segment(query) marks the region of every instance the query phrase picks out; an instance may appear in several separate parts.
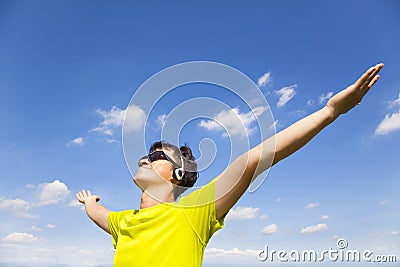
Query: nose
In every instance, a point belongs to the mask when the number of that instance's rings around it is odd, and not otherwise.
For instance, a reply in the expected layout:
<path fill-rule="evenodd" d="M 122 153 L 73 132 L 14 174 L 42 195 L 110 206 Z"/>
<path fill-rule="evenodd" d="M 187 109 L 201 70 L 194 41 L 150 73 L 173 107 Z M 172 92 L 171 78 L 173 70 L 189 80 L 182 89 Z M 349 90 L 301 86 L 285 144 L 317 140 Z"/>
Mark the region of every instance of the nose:
<path fill-rule="evenodd" d="M 148 156 L 144 156 L 139 160 L 138 165 L 140 167 L 144 165 L 149 165 L 150 163 L 148 159 Z"/>

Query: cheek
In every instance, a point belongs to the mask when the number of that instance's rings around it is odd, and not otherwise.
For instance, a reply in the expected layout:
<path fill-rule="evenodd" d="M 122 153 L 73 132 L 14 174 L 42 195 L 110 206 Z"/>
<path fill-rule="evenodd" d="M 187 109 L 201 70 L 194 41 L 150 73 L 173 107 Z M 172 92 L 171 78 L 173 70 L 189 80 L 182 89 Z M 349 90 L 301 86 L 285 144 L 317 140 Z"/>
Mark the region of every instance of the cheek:
<path fill-rule="evenodd" d="M 154 162 L 154 164 L 153 168 L 156 173 L 160 176 L 167 179 L 171 177 L 173 169 L 172 168 L 170 165 L 163 162 Z"/>

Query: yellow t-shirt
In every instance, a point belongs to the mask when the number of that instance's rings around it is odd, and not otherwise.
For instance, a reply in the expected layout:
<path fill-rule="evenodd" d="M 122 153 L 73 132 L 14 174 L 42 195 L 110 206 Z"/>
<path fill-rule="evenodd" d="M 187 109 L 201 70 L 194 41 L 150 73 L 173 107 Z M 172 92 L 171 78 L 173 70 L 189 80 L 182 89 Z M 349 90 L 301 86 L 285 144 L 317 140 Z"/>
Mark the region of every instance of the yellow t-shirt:
<path fill-rule="evenodd" d="M 112 236 L 113 244 L 116 249 L 114 261 L 114 266 L 129 267 L 145 267 L 149 266 L 154 267 L 160 266 L 167 267 L 171 266 L 176 267 L 201 267 L 204 252 L 206 245 L 213 234 L 224 226 L 224 217 L 219 220 L 216 219 L 214 195 L 215 179 L 207 185 L 197 190 L 182 198 L 176 203 L 164 203 L 148 208 L 137 210 L 129 210 L 117 212 L 111 212 L 108 217 L 108 223 Z M 203 205 L 196 206 L 199 202 Z"/>

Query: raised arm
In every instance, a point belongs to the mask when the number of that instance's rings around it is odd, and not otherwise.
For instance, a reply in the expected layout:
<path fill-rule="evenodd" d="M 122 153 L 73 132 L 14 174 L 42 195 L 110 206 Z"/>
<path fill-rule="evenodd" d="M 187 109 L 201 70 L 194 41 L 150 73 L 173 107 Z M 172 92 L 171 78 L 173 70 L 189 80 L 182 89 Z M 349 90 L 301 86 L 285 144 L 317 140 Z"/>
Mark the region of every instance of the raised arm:
<path fill-rule="evenodd" d="M 88 191 L 82 190 L 77 193 L 76 196 L 79 202 L 85 204 L 85 209 L 88 216 L 93 222 L 106 232 L 110 234 L 110 230 L 108 224 L 108 215 L 111 211 L 109 210 L 97 202 L 100 200 L 100 197 L 96 195 L 92 195 L 90 191 Z"/>
<path fill-rule="evenodd" d="M 297 151 L 307 143 L 324 128 L 335 120 L 340 115 L 345 113 L 360 103 L 363 97 L 376 82 L 379 78 L 378 72 L 383 68 L 383 64 L 377 64 L 368 70 L 354 83 L 331 98 L 323 108 L 304 118 L 278 133 L 272 138 L 266 140 L 257 146 L 243 154 L 230 164 L 224 172 L 219 177 L 216 183 L 216 210 L 217 218 L 221 217 L 229 211 L 250 185 L 252 178 L 257 176 L 268 168 Z M 275 151 L 267 151 L 264 147 L 271 147 L 271 142 L 275 142 Z"/>

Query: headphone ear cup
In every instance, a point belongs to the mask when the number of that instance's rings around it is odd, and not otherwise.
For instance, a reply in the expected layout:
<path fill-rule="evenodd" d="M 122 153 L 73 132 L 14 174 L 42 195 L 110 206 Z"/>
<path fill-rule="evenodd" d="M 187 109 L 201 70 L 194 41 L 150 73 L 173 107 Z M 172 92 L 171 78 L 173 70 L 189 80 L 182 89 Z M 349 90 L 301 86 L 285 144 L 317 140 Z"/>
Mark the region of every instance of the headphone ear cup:
<path fill-rule="evenodd" d="M 173 178 L 178 181 L 181 181 L 183 177 L 182 178 L 183 174 L 182 169 L 177 169 L 179 168 L 175 169 L 173 175 L 174 173 L 173 177 L 174 176 Z"/>

